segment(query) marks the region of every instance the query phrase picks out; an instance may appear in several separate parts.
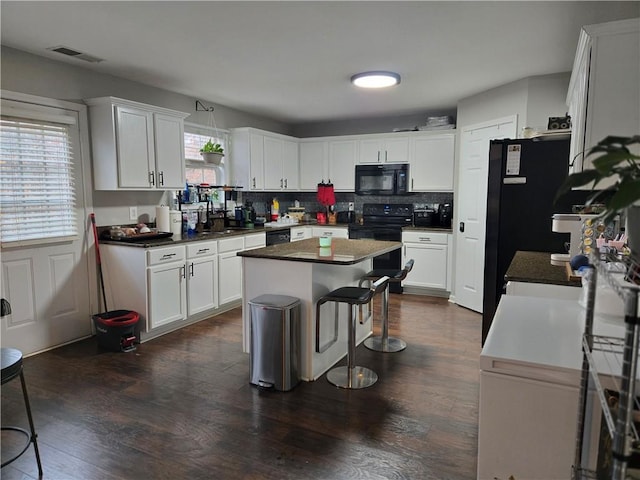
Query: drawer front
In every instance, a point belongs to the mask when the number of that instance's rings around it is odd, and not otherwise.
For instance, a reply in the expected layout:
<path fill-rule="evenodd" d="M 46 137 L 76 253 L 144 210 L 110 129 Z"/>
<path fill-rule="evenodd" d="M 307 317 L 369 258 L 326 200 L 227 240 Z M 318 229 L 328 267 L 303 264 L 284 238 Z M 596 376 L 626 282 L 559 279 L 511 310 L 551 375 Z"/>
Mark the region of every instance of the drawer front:
<path fill-rule="evenodd" d="M 310 237 L 310 235 L 308 236 L 308 231 L 307 227 L 300 227 L 296 228 L 291 228 L 291 241 L 297 241 L 302 240 Z"/>
<path fill-rule="evenodd" d="M 215 254 L 217 253 L 217 241 L 205 241 L 203 242 L 198 242 L 190 244 L 186 246 L 187 254 L 187 258 L 191 259 L 205 256 Z"/>
<path fill-rule="evenodd" d="M 244 240 L 244 248 L 248 249 L 253 248 L 258 248 L 266 246 L 266 233 L 260 233 L 258 234 L 245 235 Z"/>
<path fill-rule="evenodd" d="M 147 251 L 147 264 L 148 266 L 164 264 L 177 261 L 185 261 L 185 248 L 182 246 L 174 246 L 176 247 L 160 248 L 152 248 Z"/>
<path fill-rule="evenodd" d="M 327 237 L 344 238 L 348 238 L 348 231 L 346 228 L 336 227 L 338 228 L 322 227 L 313 227 L 312 232 L 313 237 L 320 237 L 324 236 Z"/>
<path fill-rule="evenodd" d="M 410 243 L 433 244 L 440 244 L 447 245 L 447 234 L 445 233 L 428 231 L 412 231 L 410 232 L 403 232 L 402 237 L 403 243 Z"/>
<path fill-rule="evenodd" d="M 224 239 L 218 241 L 218 253 L 222 253 L 234 251 L 240 251 L 244 249 L 245 242 L 244 241 L 244 237 L 240 236 Z"/>

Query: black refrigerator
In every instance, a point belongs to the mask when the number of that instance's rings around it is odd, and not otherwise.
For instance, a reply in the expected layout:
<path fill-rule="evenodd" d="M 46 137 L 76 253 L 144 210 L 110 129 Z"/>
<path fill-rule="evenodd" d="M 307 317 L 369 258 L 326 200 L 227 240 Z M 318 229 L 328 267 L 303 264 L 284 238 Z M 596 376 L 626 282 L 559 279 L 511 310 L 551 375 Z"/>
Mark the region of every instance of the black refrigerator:
<path fill-rule="evenodd" d="M 552 232 L 552 214 L 557 213 L 571 213 L 573 204 L 584 204 L 588 191 L 571 191 L 554 204 L 556 193 L 568 175 L 570 142 L 569 138 L 545 137 L 547 139 L 512 139 L 492 140 L 490 144 L 489 157 L 484 280 L 482 341 L 483 345 L 505 285 L 504 276 L 517 250 L 557 253 L 566 253 L 565 245 L 570 235 Z"/>

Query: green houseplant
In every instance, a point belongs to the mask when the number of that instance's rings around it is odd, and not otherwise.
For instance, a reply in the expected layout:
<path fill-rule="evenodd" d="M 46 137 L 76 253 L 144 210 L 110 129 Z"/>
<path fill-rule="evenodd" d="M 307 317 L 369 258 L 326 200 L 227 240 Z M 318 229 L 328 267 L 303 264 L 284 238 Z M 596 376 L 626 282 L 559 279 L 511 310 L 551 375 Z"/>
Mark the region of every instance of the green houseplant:
<path fill-rule="evenodd" d="M 203 145 L 203 146 L 200 150 L 202 156 L 205 162 L 214 164 L 219 165 L 224 155 L 224 150 L 219 143 L 213 143 L 212 139 L 209 139 L 209 141 Z"/>
<path fill-rule="evenodd" d="M 640 254 L 640 156 L 631 151 L 637 151 L 640 144 L 640 134 L 629 137 L 608 136 L 588 151 L 587 156 L 598 156 L 592 162 L 593 168 L 570 174 L 559 190 L 558 197 L 572 188 L 592 184 L 592 190 L 588 200 L 588 205 L 596 203 L 604 203 L 604 211 L 600 214 L 605 224 L 611 221 L 619 214 L 624 214 L 626 218 L 626 231 L 628 238 L 628 245 L 634 254 Z M 598 189 L 599 183 L 606 179 L 613 179 L 614 183 L 606 188 Z"/>

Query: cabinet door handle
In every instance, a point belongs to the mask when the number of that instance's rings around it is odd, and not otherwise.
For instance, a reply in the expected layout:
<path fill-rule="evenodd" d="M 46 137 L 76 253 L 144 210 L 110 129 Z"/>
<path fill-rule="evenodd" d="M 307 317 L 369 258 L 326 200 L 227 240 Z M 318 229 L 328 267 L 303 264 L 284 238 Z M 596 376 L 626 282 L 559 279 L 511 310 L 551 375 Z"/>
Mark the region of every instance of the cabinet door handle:
<path fill-rule="evenodd" d="M 411 182 L 411 190 L 413 190 L 414 186 L 414 180 L 412 177 Z"/>
<path fill-rule="evenodd" d="M 388 153 L 385 149 L 385 162 L 389 161 L 388 160 Z"/>
<path fill-rule="evenodd" d="M 379 164 L 380 160 L 380 151 L 378 151 L 377 154 L 377 161 Z"/>
<path fill-rule="evenodd" d="M 161 259 L 170 259 L 172 257 L 176 255 L 176 253 L 173 253 L 169 254 L 163 254 L 163 255 Z"/>
<path fill-rule="evenodd" d="M 186 268 L 184 265 L 180 268 L 181 272 L 181 277 L 184 279 L 186 279 Z"/>
<path fill-rule="evenodd" d="M 287 189 L 288 187 L 288 182 L 286 178 L 284 180 L 284 188 Z"/>
<path fill-rule="evenodd" d="M 283 188 L 283 180 L 281 177 L 280 182 L 280 188 Z"/>
<path fill-rule="evenodd" d="M 419 237 L 419 241 L 431 242 L 431 241 L 430 237 Z"/>
<path fill-rule="evenodd" d="M 199 254 L 200 253 L 205 253 L 209 251 L 209 248 L 203 248 L 199 249 L 197 253 Z"/>
<path fill-rule="evenodd" d="M 155 186 L 155 172 L 149 172 L 149 181 L 152 186 Z"/>
<path fill-rule="evenodd" d="M 158 174 L 158 180 L 159 186 L 163 186 L 164 185 L 163 172 L 164 171 L 160 171 Z"/>
<path fill-rule="evenodd" d="M 190 276 L 193 277 L 194 275 L 194 263 L 191 263 L 190 266 Z"/>
<path fill-rule="evenodd" d="M 252 188 L 254 188 L 255 190 L 256 186 L 256 181 L 255 177 L 253 177 L 252 182 Z"/>

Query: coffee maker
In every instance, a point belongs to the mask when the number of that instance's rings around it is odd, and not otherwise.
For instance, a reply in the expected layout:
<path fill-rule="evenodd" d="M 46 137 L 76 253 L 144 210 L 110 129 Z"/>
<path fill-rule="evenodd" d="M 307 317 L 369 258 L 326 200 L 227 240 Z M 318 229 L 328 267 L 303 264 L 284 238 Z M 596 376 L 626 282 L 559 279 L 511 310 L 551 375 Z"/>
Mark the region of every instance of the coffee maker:
<path fill-rule="evenodd" d="M 440 227 L 447 228 L 451 228 L 452 224 L 453 207 L 451 203 L 443 203 L 439 204 L 438 211 L 438 222 Z"/>

